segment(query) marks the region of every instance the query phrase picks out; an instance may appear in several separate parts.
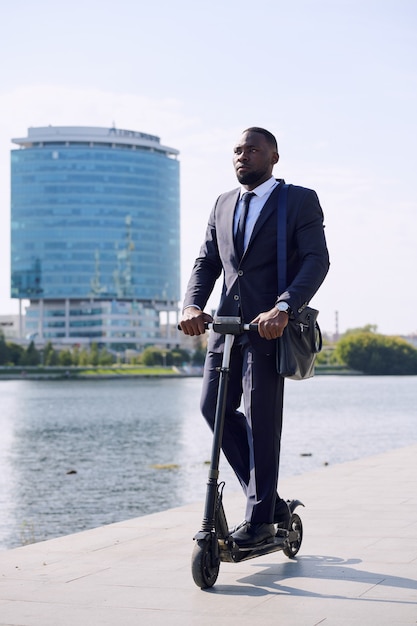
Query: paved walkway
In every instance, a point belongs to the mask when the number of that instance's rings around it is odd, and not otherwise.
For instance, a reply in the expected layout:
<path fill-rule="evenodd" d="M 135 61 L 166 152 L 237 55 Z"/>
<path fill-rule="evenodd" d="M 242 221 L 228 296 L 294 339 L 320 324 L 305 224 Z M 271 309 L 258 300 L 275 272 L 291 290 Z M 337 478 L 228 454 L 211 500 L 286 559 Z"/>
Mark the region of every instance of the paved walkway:
<path fill-rule="evenodd" d="M 417 449 L 416 445 L 369 458 L 322 469 L 282 481 L 282 495 L 302 499 L 307 507 L 301 510 L 305 534 L 300 552 L 295 560 L 288 560 L 282 551 L 238 564 L 222 563 L 217 583 L 211 590 L 201 591 L 191 578 L 190 561 L 194 533 L 199 529 L 203 506 L 199 503 L 0 553 L 0 626 L 224 626 L 282 625 L 287 626 L 411 626 L 417 623 Z M 242 518 L 243 500 L 239 494 L 226 495 L 225 505 L 230 523 L 234 523 Z"/>

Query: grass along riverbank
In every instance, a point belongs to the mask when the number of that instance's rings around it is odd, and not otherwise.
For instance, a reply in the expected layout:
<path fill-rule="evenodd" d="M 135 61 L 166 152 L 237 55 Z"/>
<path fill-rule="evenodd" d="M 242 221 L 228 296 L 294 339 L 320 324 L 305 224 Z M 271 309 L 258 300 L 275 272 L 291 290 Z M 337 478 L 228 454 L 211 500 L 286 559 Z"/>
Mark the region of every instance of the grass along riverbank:
<path fill-rule="evenodd" d="M 90 366 L 78 367 L 74 366 L 68 367 L 52 366 L 48 367 L 44 366 L 32 366 L 24 367 L 20 366 L 0 367 L 0 380 L 23 379 L 35 380 L 38 379 L 63 379 L 102 378 L 133 377 L 167 376 L 172 377 L 185 375 L 177 369 L 173 367 L 161 367 L 157 366 L 153 367 L 121 365 L 113 366 Z"/>
<path fill-rule="evenodd" d="M 110 378 L 133 377 L 196 377 L 201 376 L 203 368 L 197 367 L 193 368 L 189 367 L 185 368 L 156 366 L 150 367 L 135 365 L 116 365 L 112 366 L 87 366 L 81 367 L 73 366 L 69 367 L 55 366 L 48 367 L 44 366 L 0 366 L 0 380 L 20 380 L 25 379 L 34 380 L 60 379 L 58 380 L 73 379 Z M 342 366 L 323 366 L 317 365 L 315 371 L 316 375 L 359 375 L 362 373 L 354 371 Z"/>

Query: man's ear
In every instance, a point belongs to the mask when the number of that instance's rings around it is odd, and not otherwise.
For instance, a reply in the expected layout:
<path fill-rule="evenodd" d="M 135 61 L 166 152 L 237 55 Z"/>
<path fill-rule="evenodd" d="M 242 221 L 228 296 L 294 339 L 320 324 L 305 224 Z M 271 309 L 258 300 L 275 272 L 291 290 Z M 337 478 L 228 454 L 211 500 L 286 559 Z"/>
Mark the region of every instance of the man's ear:
<path fill-rule="evenodd" d="M 274 152 L 272 158 L 272 162 L 274 166 L 277 162 L 278 164 L 279 158 L 279 154 L 276 152 Z"/>

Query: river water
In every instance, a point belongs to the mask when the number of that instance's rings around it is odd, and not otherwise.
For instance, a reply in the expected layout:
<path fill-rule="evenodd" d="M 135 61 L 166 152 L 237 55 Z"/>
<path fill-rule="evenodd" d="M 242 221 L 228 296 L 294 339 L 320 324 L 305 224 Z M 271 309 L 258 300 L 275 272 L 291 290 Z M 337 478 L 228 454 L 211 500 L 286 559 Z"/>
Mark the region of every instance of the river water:
<path fill-rule="evenodd" d="M 0 549 L 11 548 L 159 511 L 204 499 L 208 461 L 210 457 L 211 433 L 199 414 L 200 378 L 156 379 L 79 381 L 0 381 Z M 360 458 L 417 442 L 417 377 L 318 376 L 304 382 L 286 381 L 285 410 L 281 462 L 281 477 L 303 473 L 323 466 Z M 226 491 L 237 491 L 239 487 L 226 462 L 221 460 L 221 479 L 226 481 Z"/>

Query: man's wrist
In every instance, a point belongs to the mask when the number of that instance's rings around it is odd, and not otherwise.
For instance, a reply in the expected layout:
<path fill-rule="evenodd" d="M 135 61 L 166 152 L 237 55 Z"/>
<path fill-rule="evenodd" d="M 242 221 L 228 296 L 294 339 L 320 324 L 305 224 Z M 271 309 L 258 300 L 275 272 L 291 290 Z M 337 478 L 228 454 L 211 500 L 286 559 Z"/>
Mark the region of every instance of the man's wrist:
<path fill-rule="evenodd" d="M 290 305 L 285 301 L 280 301 L 275 305 L 278 310 L 284 312 L 288 314 L 288 316 L 291 316 L 292 312 Z"/>

